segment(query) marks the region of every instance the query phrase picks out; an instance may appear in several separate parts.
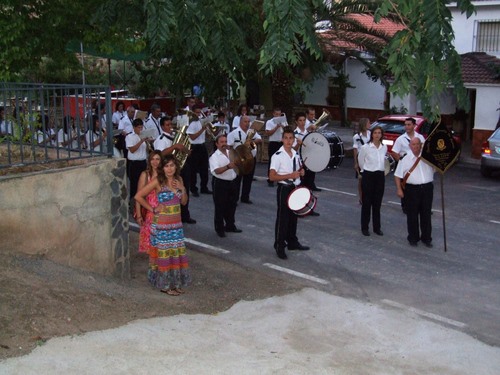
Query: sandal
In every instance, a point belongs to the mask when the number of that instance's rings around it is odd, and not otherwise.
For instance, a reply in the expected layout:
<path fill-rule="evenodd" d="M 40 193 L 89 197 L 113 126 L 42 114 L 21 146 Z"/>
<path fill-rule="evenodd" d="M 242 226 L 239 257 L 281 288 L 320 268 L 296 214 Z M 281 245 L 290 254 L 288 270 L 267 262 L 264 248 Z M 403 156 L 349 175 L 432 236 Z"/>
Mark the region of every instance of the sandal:
<path fill-rule="evenodd" d="M 160 290 L 163 294 L 164 293 L 168 295 L 174 296 L 178 296 L 181 294 L 174 289 L 162 289 Z"/>
<path fill-rule="evenodd" d="M 176 288 L 174 289 L 177 293 L 181 294 L 185 294 L 185 291 L 180 288 Z"/>

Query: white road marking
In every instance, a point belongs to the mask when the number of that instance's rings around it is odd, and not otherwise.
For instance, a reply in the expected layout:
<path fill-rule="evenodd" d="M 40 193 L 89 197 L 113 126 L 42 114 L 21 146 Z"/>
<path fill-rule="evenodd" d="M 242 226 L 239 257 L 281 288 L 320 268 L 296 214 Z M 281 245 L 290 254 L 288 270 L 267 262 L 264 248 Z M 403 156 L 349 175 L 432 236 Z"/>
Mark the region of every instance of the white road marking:
<path fill-rule="evenodd" d="M 312 276 L 299 272 L 286 268 L 269 263 L 264 263 L 263 265 L 272 269 L 286 273 L 295 276 L 299 277 L 325 285 L 329 284 L 330 283 L 326 280 L 322 279 Z"/>
<path fill-rule="evenodd" d="M 495 192 L 499 189 L 496 187 L 488 187 L 482 186 L 466 185 L 462 185 L 465 187 L 476 189 Z"/>
<path fill-rule="evenodd" d="M 200 246 L 214 251 L 219 252 L 223 254 L 227 254 L 231 252 L 222 248 L 206 244 L 202 242 L 197 241 L 189 238 L 185 238 L 185 242 Z"/>
<path fill-rule="evenodd" d="M 386 203 L 397 205 L 401 205 L 401 202 L 389 201 Z"/>
<path fill-rule="evenodd" d="M 463 328 L 467 326 L 466 324 L 461 322 L 457 321 L 435 314 L 431 313 L 409 306 L 407 306 L 391 300 L 383 299 L 382 302 L 390 306 L 409 311 L 418 315 L 425 317 L 454 326 L 459 328 Z"/>
<path fill-rule="evenodd" d="M 500 221 L 492 220 L 490 220 L 490 222 L 496 224 L 500 224 Z"/>
<path fill-rule="evenodd" d="M 357 194 L 341 191 L 331 189 L 323 187 L 318 187 L 321 189 L 325 191 L 335 192 L 336 193 L 352 196 L 357 196 Z"/>

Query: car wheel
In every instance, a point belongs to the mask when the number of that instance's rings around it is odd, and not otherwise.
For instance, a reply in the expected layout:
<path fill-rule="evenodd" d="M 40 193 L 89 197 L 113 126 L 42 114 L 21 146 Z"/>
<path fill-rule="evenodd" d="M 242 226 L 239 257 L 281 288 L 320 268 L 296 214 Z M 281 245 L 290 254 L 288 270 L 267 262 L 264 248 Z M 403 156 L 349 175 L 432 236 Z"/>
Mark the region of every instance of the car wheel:
<path fill-rule="evenodd" d="M 492 175 L 491 169 L 489 169 L 489 168 L 485 166 L 481 166 L 480 171 L 482 176 L 487 177 L 491 177 L 491 173 Z"/>

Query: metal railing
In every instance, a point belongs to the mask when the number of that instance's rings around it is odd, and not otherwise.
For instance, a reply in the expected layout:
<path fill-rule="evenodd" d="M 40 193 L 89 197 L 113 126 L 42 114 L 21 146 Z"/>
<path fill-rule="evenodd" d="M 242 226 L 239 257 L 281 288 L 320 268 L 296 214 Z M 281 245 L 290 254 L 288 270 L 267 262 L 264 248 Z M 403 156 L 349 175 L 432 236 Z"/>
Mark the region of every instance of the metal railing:
<path fill-rule="evenodd" d="M 99 156 L 113 156 L 113 135 L 111 119 L 112 114 L 110 88 L 103 86 L 48 84 L 16 83 L 0 82 L 0 168 L 75 159 L 88 158 Z"/>

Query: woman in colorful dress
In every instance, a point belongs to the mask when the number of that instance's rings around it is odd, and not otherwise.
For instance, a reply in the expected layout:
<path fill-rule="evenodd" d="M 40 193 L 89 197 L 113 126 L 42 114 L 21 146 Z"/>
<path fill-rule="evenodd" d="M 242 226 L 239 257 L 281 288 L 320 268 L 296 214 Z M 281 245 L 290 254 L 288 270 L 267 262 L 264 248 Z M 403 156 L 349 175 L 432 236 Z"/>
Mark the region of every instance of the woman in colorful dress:
<path fill-rule="evenodd" d="M 173 296 L 177 296 L 184 293 L 182 286 L 187 286 L 191 280 L 186 252 L 180 209 L 180 205 L 186 205 L 188 198 L 185 187 L 179 173 L 180 169 L 176 160 L 172 155 L 167 155 L 162 162 L 158 171 L 158 176 L 135 194 L 136 201 L 143 207 L 153 213 L 150 242 L 148 278 L 149 282 L 162 292 Z M 158 206 L 154 207 L 145 199 L 151 191 L 156 191 Z"/>
<path fill-rule="evenodd" d="M 151 225 L 153 217 L 153 213 L 141 207 L 141 206 L 136 200 L 135 207 L 134 217 L 137 223 L 140 227 L 139 248 L 139 253 L 145 253 L 149 254 L 151 243 L 150 244 Z M 148 156 L 148 165 L 146 170 L 141 173 L 138 183 L 138 191 L 140 190 L 157 177 L 158 171 L 161 161 L 161 151 L 154 150 Z M 158 203 L 156 191 L 152 190 L 146 198 L 147 202 L 153 207 L 158 206 Z"/>

